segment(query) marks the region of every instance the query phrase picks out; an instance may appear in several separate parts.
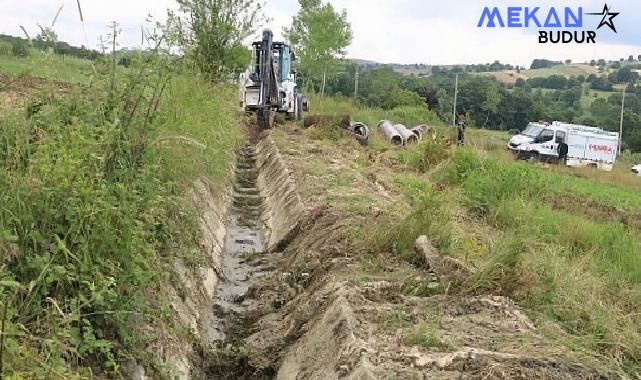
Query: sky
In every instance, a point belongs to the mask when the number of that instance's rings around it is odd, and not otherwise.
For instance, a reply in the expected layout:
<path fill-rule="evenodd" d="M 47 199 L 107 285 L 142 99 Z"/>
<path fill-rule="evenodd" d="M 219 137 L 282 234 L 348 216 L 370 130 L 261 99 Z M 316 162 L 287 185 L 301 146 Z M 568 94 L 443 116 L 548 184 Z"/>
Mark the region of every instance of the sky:
<path fill-rule="evenodd" d="M 537 30 L 517 28 L 477 28 L 483 8 L 498 6 L 504 13 L 507 6 L 540 6 L 544 16 L 550 7 L 583 7 L 585 12 L 601 12 L 605 3 L 600 0 L 550 0 L 546 1 L 516 0 L 450 0 L 329 0 L 337 10 L 345 9 L 353 31 L 353 42 L 347 49 L 347 57 L 390 63 L 463 64 L 492 62 L 497 59 L 501 62 L 528 66 L 534 58 L 561 60 L 571 59 L 575 62 L 583 62 L 598 58 L 615 59 L 641 54 L 641 3 L 637 0 L 606 0 L 611 12 L 621 13 L 613 19 L 618 34 L 604 27 L 597 31 L 597 44 L 539 44 Z M 0 33 L 21 35 L 20 24 L 34 36 L 38 31 L 37 23 L 48 26 L 62 3 L 63 9 L 55 26 L 59 39 L 77 45 L 85 44 L 97 49 L 100 36 L 109 34 L 108 25 L 117 20 L 122 30 L 119 45 L 133 47 L 140 44 L 141 29 L 149 15 L 158 20 L 163 20 L 168 8 L 177 8 L 175 0 L 81 0 L 85 20 L 86 40 L 79 20 L 76 0 L 0 0 Z M 280 39 L 283 27 L 288 26 L 299 8 L 298 0 L 266 0 L 265 10 L 270 20 L 267 25 Z M 602 17 L 585 15 L 584 23 L 588 29 L 595 29 Z"/>

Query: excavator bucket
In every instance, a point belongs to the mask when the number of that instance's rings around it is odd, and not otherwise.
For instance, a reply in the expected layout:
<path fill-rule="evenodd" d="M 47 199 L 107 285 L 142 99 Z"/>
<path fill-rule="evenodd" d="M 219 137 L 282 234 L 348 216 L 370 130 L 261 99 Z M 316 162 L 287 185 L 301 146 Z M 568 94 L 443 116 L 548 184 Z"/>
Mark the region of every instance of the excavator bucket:
<path fill-rule="evenodd" d="M 272 129 L 276 112 L 269 108 L 263 108 L 256 111 L 257 118 L 257 122 L 258 126 L 262 129 Z"/>

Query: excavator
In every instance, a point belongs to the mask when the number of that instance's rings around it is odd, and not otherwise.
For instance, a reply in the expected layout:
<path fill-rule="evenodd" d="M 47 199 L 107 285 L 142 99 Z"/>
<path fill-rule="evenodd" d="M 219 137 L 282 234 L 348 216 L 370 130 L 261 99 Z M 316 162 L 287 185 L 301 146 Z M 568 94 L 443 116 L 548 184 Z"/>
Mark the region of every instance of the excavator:
<path fill-rule="evenodd" d="M 262 40 L 252 42 L 252 59 L 251 64 L 246 73 L 241 76 L 240 105 L 247 112 L 256 114 L 258 126 L 262 129 L 271 129 L 274 124 L 275 113 L 284 113 L 289 120 L 302 120 L 303 111 L 308 111 L 309 107 L 307 98 L 299 92 L 296 80 L 297 73 L 293 66 L 296 58 L 289 45 L 284 42 L 273 42 L 273 34 L 271 30 L 265 29 L 262 34 Z"/>

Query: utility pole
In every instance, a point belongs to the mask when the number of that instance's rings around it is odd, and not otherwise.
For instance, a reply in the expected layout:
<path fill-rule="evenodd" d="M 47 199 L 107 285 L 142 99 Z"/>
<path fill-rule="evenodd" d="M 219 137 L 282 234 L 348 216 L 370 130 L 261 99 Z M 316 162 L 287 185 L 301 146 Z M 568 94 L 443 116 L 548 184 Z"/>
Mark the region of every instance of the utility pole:
<path fill-rule="evenodd" d="M 359 87 L 359 67 L 358 65 L 356 66 L 355 77 L 354 98 L 356 98 L 358 97 Z"/>
<path fill-rule="evenodd" d="M 454 101 L 453 110 L 453 126 L 456 126 L 456 112 L 457 104 L 458 84 L 458 79 L 459 75 L 458 73 L 456 74 L 455 85 Z"/>
<path fill-rule="evenodd" d="M 622 97 L 621 114 L 620 121 L 619 140 L 618 153 L 620 156 L 622 148 L 622 143 L 623 123 L 624 110 L 625 100 L 625 96 L 627 87 L 627 83 L 625 83 L 623 90 Z"/>

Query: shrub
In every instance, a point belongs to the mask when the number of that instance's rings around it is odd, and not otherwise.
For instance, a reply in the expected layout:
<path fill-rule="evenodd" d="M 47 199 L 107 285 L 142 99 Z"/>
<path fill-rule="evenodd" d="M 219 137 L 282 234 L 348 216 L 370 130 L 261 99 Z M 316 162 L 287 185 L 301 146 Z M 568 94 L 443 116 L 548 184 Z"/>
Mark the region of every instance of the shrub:
<path fill-rule="evenodd" d="M 16 41 L 18 42 L 14 42 L 12 46 L 12 50 L 11 54 L 14 56 L 19 57 L 26 57 L 30 55 L 29 47 L 28 46 L 25 42 L 21 41 Z"/>
<path fill-rule="evenodd" d="M 36 97 L 28 113 L 3 118 L 0 133 L 0 280 L 0 304 L 10 305 L 7 331 L 25 336 L 24 340 L 15 339 L 6 345 L 5 360 L 9 372 L 47 373 L 51 367 L 64 375 L 72 364 L 115 371 L 130 357 L 146 360 L 143 348 L 148 340 L 140 328 L 144 325 L 159 327 L 168 323 L 167 296 L 160 284 L 168 281 L 169 269 L 176 257 L 182 257 L 192 266 L 204 261 L 198 250 L 200 237 L 196 214 L 183 199 L 185 190 L 199 176 L 208 176 L 217 187 L 225 182 L 240 133 L 231 103 L 234 90 L 223 86 L 215 90 L 193 76 L 178 77 L 168 82 L 162 104 L 150 89 L 155 83 L 157 70 L 149 70 L 140 77 L 123 78 L 118 98 L 102 91 L 72 93 L 62 100 L 47 95 Z M 139 96 L 143 103 L 135 105 L 129 100 Z M 184 141 L 198 141 L 192 145 Z"/>
<path fill-rule="evenodd" d="M 9 56 L 13 55 L 13 46 L 10 42 L 6 41 L 0 41 L 0 56 Z"/>

